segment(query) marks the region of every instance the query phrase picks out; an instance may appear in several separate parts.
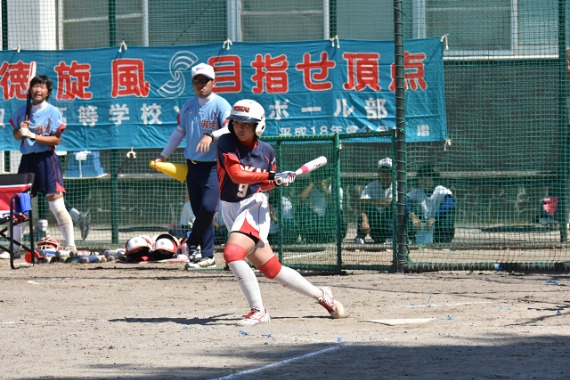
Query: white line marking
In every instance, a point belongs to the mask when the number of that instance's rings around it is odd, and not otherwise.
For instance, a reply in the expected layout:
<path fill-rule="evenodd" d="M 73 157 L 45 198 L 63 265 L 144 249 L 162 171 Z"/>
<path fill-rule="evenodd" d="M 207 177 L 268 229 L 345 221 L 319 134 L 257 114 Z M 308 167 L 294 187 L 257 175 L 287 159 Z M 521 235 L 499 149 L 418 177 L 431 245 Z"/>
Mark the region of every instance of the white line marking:
<path fill-rule="evenodd" d="M 477 302 L 460 302 L 441 304 L 434 303 L 426 304 L 413 304 L 407 305 L 407 307 L 414 308 L 420 308 L 441 307 L 446 307 L 448 308 L 460 306 L 466 306 L 480 304 L 488 304 L 495 303 L 492 301 L 479 301 Z"/>
<path fill-rule="evenodd" d="M 97 322 L 98 323 L 106 323 L 110 320 L 100 319 L 80 319 L 78 320 L 30 320 L 8 321 L 0 321 L 0 325 L 32 324 L 36 324 L 57 325 L 62 323 L 69 324 L 74 323 L 78 324 L 91 323 Z"/>
<path fill-rule="evenodd" d="M 416 319 L 386 319 L 370 320 L 368 321 L 372 322 L 388 325 L 390 326 L 408 324 L 417 324 L 426 323 L 431 321 L 435 319 L 433 318 L 418 318 Z"/>
<path fill-rule="evenodd" d="M 223 380 L 234 379 L 242 376 L 249 375 L 268 369 L 277 368 L 293 362 L 306 359 L 326 353 L 332 352 L 340 349 L 347 343 L 343 343 L 338 345 L 317 351 L 291 358 L 278 362 L 274 363 L 261 367 L 243 371 L 239 372 L 219 378 L 215 378 L 214 380 Z"/>

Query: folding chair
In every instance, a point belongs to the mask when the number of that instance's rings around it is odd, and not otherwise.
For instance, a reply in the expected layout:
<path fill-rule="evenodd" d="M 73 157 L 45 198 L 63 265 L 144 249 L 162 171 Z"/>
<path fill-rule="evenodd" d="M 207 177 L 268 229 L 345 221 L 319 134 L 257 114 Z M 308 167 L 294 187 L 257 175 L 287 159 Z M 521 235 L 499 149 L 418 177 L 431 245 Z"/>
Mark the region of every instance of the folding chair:
<path fill-rule="evenodd" d="M 30 252 L 34 252 L 34 244 L 32 203 L 30 194 L 34 178 L 34 173 L 25 173 L 21 174 L 0 174 L 0 210 L 6 210 L 0 217 L 0 236 L 8 240 L 8 247 L 5 246 L 0 243 L 0 248 L 8 252 L 10 256 L 10 265 L 12 269 L 17 269 L 14 263 L 15 257 L 21 248 Z M 13 239 L 14 233 L 14 227 L 28 222 L 29 232 L 29 247 L 24 244 Z M 35 264 L 34 254 L 31 254 L 31 266 Z M 6 225 L 3 229 L 1 225 Z"/>

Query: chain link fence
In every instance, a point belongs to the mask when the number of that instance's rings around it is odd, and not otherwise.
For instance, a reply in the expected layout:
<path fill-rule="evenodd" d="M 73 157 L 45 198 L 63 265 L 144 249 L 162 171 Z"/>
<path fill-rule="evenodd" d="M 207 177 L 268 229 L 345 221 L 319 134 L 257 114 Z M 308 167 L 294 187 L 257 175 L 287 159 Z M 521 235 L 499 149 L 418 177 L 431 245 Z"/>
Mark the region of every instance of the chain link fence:
<path fill-rule="evenodd" d="M 272 193 L 278 216 L 276 229 L 289 229 L 282 216 L 288 213 L 289 203 L 277 201 L 285 195 L 290 197 L 296 223 L 293 233 L 274 235 L 282 260 L 293 267 L 331 270 L 350 269 L 392 269 L 398 260 L 409 270 L 480 268 L 485 269 L 564 269 L 570 257 L 568 246 L 568 177 L 570 161 L 567 98 L 568 7 L 565 0 L 503 0 L 455 1 L 313 0 L 278 2 L 256 1 L 121 0 L 89 1 L 2 0 L 2 50 L 54 50 L 130 46 L 180 46 L 230 41 L 251 42 L 303 41 L 331 39 L 394 40 L 395 15 L 400 15 L 404 39 L 440 38 L 444 45 L 445 99 L 448 139 L 438 142 L 406 144 L 404 151 L 396 150 L 391 138 L 377 136 L 365 141 L 349 136 L 321 136 L 315 139 L 267 139 L 276 146 L 282 169 L 292 167 L 321 153 L 329 157 L 329 165 L 314 176 L 300 179 L 286 194 Z M 65 172 L 68 206 L 92 214 L 91 230 L 81 245 L 93 248 L 119 246 L 134 234 L 164 232 L 180 222 L 185 201 L 185 186 L 150 169 L 147 163 L 159 153 L 157 149 L 103 150 L 81 162 L 73 151 L 61 156 Z M 406 192 L 418 187 L 417 171 L 428 164 L 439 172 L 439 183 L 451 191 L 455 200 L 455 235 L 450 242 L 420 244 L 411 240 L 404 250 L 396 244 L 398 236 L 379 242 L 367 234 L 362 245 L 356 243 L 363 187 L 378 177 L 378 160 L 388 157 L 405 164 L 403 173 L 392 172 L 395 185 L 398 173 L 407 176 Z M 331 189 L 334 214 L 324 217 L 328 225 L 317 224 L 301 211 L 299 191 L 311 180 Z M 1 155 L 0 170 L 7 173 L 16 171 L 20 153 L 8 151 Z M 35 199 L 40 216 L 55 225 L 42 197 Z M 79 164 L 97 174 L 88 178 L 74 176 Z M 182 148 L 170 160 L 183 163 Z M 395 215 L 391 225 L 399 232 Z M 10 115 L 2 115 L 5 128 Z"/>

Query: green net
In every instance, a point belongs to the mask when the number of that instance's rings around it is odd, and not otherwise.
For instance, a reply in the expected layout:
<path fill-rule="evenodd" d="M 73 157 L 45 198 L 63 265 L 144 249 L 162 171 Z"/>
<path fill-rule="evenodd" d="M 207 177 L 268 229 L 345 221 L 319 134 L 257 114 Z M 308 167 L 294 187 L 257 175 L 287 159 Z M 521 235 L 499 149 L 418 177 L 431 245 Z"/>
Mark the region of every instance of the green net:
<path fill-rule="evenodd" d="M 471 2 L 429 1 L 420 12 L 425 18 L 415 18 L 418 9 L 412 10 L 414 26 L 420 21 L 419 33 L 445 35 L 448 46 L 445 63 L 446 101 L 449 141 L 445 144 L 424 146 L 417 144 L 408 146 L 408 167 L 411 174 L 424 163 L 435 164 L 441 172 L 441 183 L 453 191 L 456 201 L 456 231 L 451 250 L 426 246 L 411 251 L 411 262 L 426 267 L 464 267 L 467 262 L 474 267 L 497 263 L 504 267 L 552 267 L 569 259 L 565 248 L 558 244 L 567 240 L 567 216 L 568 128 L 566 104 L 566 38 L 568 30 L 565 20 L 568 14 L 565 2 L 551 1 L 542 2 L 522 1 L 515 6 L 509 1 L 487 1 Z M 413 175 L 408 186 L 413 187 Z"/>
<path fill-rule="evenodd" d="M 301 177 L 291 188 L 274 190 L 271 195 L 276 224 L 271 239 L 285 264 L 301 268 L 391 268 L 396 256 L 410 268 L 496 268 L 562 268 L 570 258 L 567 247 L 569 158 L 566 55 L 570 10 L 565 0 L 478 0 L 412 0 L 403 2 L 378 0 L 231 1 L 145 0 L 72 1 L 2 0 L 2 49 L 62 50 L 118 46 L 162 46 L 222 43 L 226 40 L 252 42 L 299 41 L 331 39 L 394 40 L 395 14 L 401 16 L 404 39 L 440 38 L 444 45 L 445 99 L 448 140 L 434 143 L 409 143 L 398 148 L 389 138 L 377 136 L 366 142 L 350 136 L 322 136 L 318 139 L 275 138 L 266 140 L 275 146 L 282 169 L 291 169 L 320 154 L 329 157 L 329 164 L 311 176 Z M 136 234 L 156 234 L 187 223 L 182 211 L 186 202 L 185 185 L 149 168 L 148 162 L 157 156 L 160 150 L 103 150 L 81 162 L 71 151 L 62 157 L 66 180 L 68 208 L 91 213 L 90 231 L 81 245 L 93 248 L 119 246 Z M 399 236 L 365 233 L 363 245 L 356 241 L 363 208 L 362 193 L 368 183 L 378 178 L 378 161 L 388 157 L 394 159 L 393 181 L 407 175 L 407 192 L 419 186 L 417 171 L 427 164 L 439 171 L 438 183 L 451 191 L 454 199 L 454 233 L 452 241 L 419 243 L 409 235 L 409 244 L 398 246 Z M 313 219 L 301 193 L 309 186 L 322 188 L 329 207 L 321 219 Z M 17 171 L 18 152 L 4 152 L 0 169 L 7 173 Z M 43 199 L 35 199 L 41 217 L 49 220 L 51 234 L 58 236 L 57 226 Z M 97 175 L 86 179 L 76 175 L 79 165 L 97 165 Z M 397 217 L 398 205 L 394 201 L 390 226 L 398 232 Z M 170 158 L 171 162 L 185 162 L 181 148 Z M 396 162 L 401 163 L 401 172 L 396 171 Z"/>

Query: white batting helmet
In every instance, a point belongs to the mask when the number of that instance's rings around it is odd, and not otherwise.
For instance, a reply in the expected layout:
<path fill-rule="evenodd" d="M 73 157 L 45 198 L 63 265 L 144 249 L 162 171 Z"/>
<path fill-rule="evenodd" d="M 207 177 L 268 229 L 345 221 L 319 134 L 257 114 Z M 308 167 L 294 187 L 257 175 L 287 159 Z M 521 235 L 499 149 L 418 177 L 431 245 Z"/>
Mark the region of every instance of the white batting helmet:
<path fill-rule="evenodd" d="M 137 236 L 131 238 L 126 242 L 125 251 L 125 255 L 142 254 L 148 254 L 152 248 L 153 245 L 151 239 L 145 235 Z"/>
<path fill-rule="evenodd" d="M 260 137 L 263 133 L 266 127 L 265 114 L 264 108 L 256 101 L 248 99 L 244 99 L 236 102 L 232 107 L 231 113 L 228 118 L 230 120 L 228 126 L 229 130 L 233 133 L 233 120 L 237 120 L 246 122 L 257 123 L 255 130 L 256 135 Z"/>
<path fill-rule="evenodd" d="M 163 253 L 167 254 L 174 255 L 178 253 L 180 243 L 178 239 L 170 234 L 166 233 L 158 235 L 154 243 L 153 250 L 155 252 Z"/>

